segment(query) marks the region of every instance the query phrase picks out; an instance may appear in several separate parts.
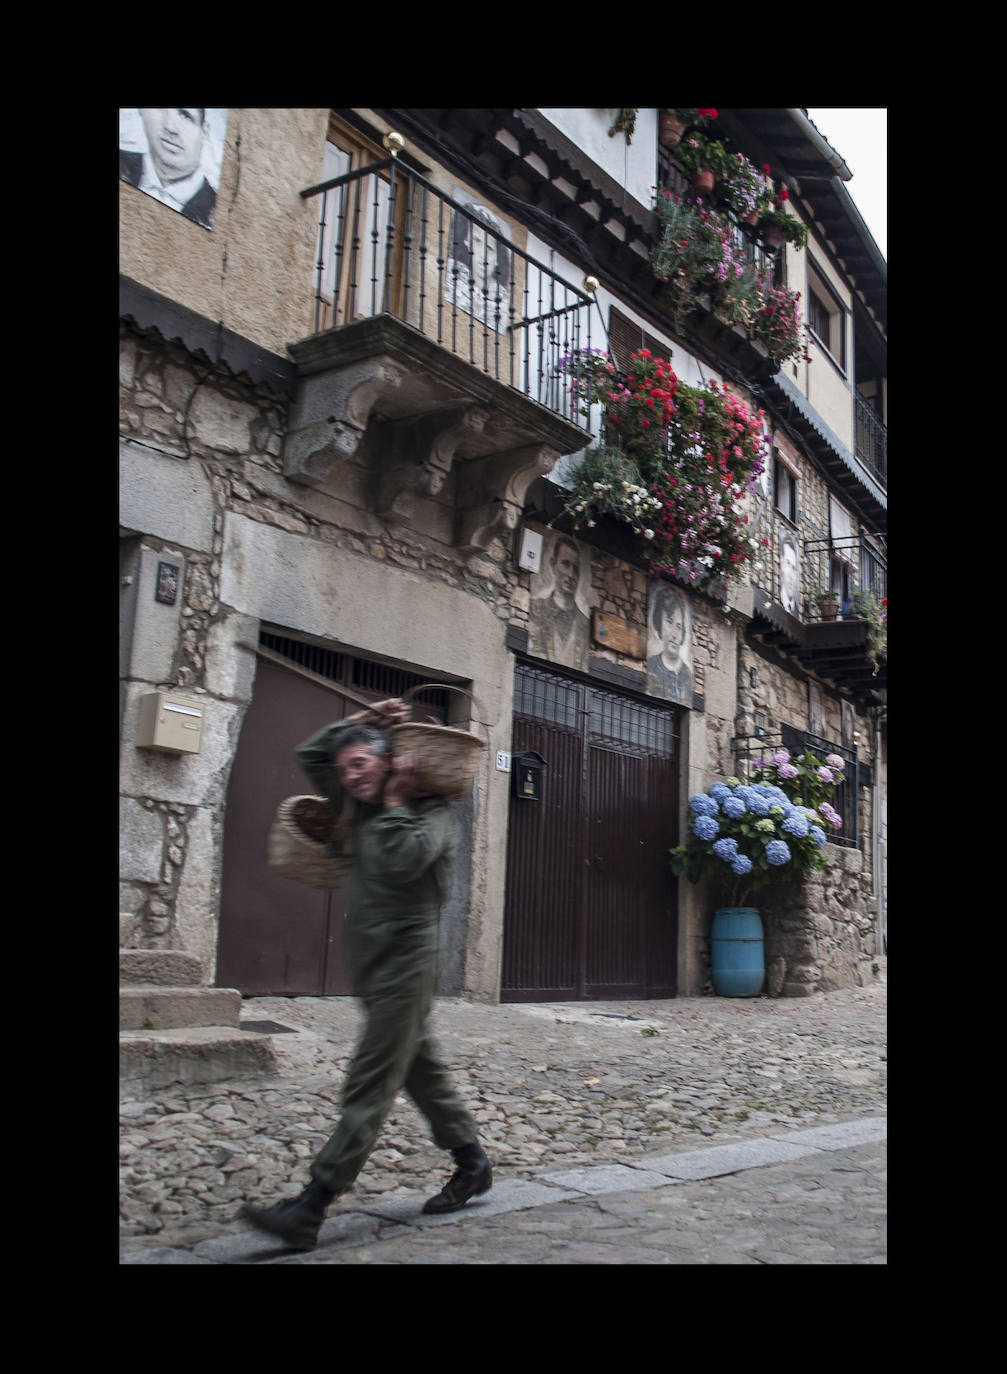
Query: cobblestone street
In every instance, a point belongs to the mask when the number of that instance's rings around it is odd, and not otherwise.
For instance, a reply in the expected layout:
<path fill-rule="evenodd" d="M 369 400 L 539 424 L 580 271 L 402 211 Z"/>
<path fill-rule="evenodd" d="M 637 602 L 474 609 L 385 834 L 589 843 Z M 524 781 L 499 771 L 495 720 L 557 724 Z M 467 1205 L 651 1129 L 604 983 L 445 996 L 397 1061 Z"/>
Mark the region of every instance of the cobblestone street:
<path fill-rule="evenodd" d="M 614 1166 L 715 1145 L 796 1134 L 811 1128 L 886 1113 L 886 969 L 881 964 L 875 985 L 799 999 L 679 999 L 662 1002 L 486 1005 L 441 999 L 433 1020 L 442 1053 L 478 1119 L 495 1171 L 494 1199 L 505 1185 L 530 1184 L 547 1172 Z M 270 1201 L 304 1186 L 309 1162 L 338 1119 L 340 1087 L 360 1022 L 355 1002 L 341 998 L 253 998 L 244 1002 L 242 1025 L 273 1027 L 280 1071 L 267 1077 L 166 1089 L 120 1099 L 120 1221 L 124 1258 L 151 1248 L 184 1252 L 240 1228 L 235 1219 L 242 1200 Z M 431 1144 L 421 1115 L 401 1097 L 355 1189 L 332 1205 L 330 1218 L 399 1199 L 417 1203 L 441 1186 L 451 1161 Z M 392 1262 L 422 1261 L 432 1243 L 419 1239 L 414 1253 Z M 467 1234 L 476 1217 L 471 1203 L 463 1219 Z"/>

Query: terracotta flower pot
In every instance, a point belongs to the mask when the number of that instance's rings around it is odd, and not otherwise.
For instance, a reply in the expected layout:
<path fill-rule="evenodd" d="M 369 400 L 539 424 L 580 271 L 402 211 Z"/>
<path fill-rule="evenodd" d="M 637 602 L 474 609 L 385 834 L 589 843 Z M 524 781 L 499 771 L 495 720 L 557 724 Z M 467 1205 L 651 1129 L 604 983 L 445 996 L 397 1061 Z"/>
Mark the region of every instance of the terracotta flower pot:
<path fill-rule="evenodd" d="M 679 144 L 687 126 L 676 116 L 670 113 L 662 113 L 659 117 L 659 141 L 662 146 L 673 148 Z"/>
<path fill-rule="evenodd" d="M 783 241 L 783 236 L 782 231 L 777 224 L 768 223 L 763 225 L 760 230 L 761 236 L 766 247 L 774 249 L 779 248 Z"/>
<path fill-rule="evenodd" d="M 693 172 L 692 177 L 692 186 L 698 191 L 708 194 L 712 193 L 715 183 L 715 176 L 713 171 L 708 168 L 702 168 Z"/>

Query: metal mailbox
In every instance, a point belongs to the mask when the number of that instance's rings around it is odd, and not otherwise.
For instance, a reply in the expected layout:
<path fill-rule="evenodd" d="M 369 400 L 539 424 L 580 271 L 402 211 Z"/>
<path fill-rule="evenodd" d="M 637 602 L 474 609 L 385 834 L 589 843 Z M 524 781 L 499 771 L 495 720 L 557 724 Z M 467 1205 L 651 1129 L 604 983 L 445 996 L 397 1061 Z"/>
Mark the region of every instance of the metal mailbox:
<path fill-rule="evenodd" d="M 171 692 L 159 692 L 147 693 L 141 700 L 137 740 L 137 746 L 168 753 L 199 753 L 204 714 L 203 704 Z"/>
<path fill-rule="evenodd" d="M 542 755 L 532 750 L 513 755 L 512 766 L 512 784 L 515 797 L 525 800 L 541 800 L 542 771 L 548 766 Z"/>

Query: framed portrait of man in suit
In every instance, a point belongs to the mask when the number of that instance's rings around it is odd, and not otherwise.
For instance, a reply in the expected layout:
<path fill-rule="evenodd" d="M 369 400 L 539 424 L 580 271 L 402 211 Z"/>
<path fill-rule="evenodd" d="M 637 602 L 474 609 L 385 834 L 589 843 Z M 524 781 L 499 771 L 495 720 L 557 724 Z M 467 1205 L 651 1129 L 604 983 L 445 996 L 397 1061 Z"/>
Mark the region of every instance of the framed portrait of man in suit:
<path fill-rule="evenodd" d="M 816 681 L 809 679 L 808 683 L 809 705 L 809 728 L 811 734 L 823 739 L 825 732 L 825 718 L 824 695 L 822 685 Z"/>
<path fill-rule="evenodd" d="M 465 208 L 453 214 L 449 260 L 447 265 L 444 298 L 498 332 L 505 330 L 509 322 L 508 309 L 513 266 L 513 254 L 506 242 L 511 236 L 509 226 L 470 194 L 456 187 L 452 198 Z"/>
<path fill-rule="evenodd" d="M 228 113 L 227 109 L 187 108 L 138 108 L 119 110 L 119 178 L 176 212 L 209 230 L 213 228 Z"/>
<path fill-rule="evenodd" d="M 853 737 L 856 729 L 856 719 L 855 708 L 851 702 L 844 700 L 842 704 L 842 743 L 844 747 L 853 749 L 854 745 Z"/>
<path fill-rule="evenodd" d="M 779 536 L 779 599 L 784 609 L 791 615 L 797 617 L 800 611 L 801 572 L 799 547 L 796 535 L 789 529 L 781 529 Z"/>
<path fill-rule="evenodd" d="M 534 655 L 583 671 L 587 669 L 590 617 L 590 553 L 570 536 L 549 530 L 545 540 L 540 570 L 531 577 L 529 620 L 529 651 Z"/>

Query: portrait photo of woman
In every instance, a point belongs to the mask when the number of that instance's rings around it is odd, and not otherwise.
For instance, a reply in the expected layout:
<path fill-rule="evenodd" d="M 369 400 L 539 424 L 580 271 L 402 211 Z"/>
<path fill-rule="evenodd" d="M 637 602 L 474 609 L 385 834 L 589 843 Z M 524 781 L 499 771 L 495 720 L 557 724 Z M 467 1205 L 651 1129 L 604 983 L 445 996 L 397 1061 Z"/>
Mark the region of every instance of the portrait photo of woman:
<path fill-rule="evenodd" d="M 648 620 L 647 674 L 648 690 L 659 696 L 691 706 L 693 688 L 691 631 L 692 627 L 691 609 L 684 592 L 668 583 L 660 582 L 651 586 Z"/>

